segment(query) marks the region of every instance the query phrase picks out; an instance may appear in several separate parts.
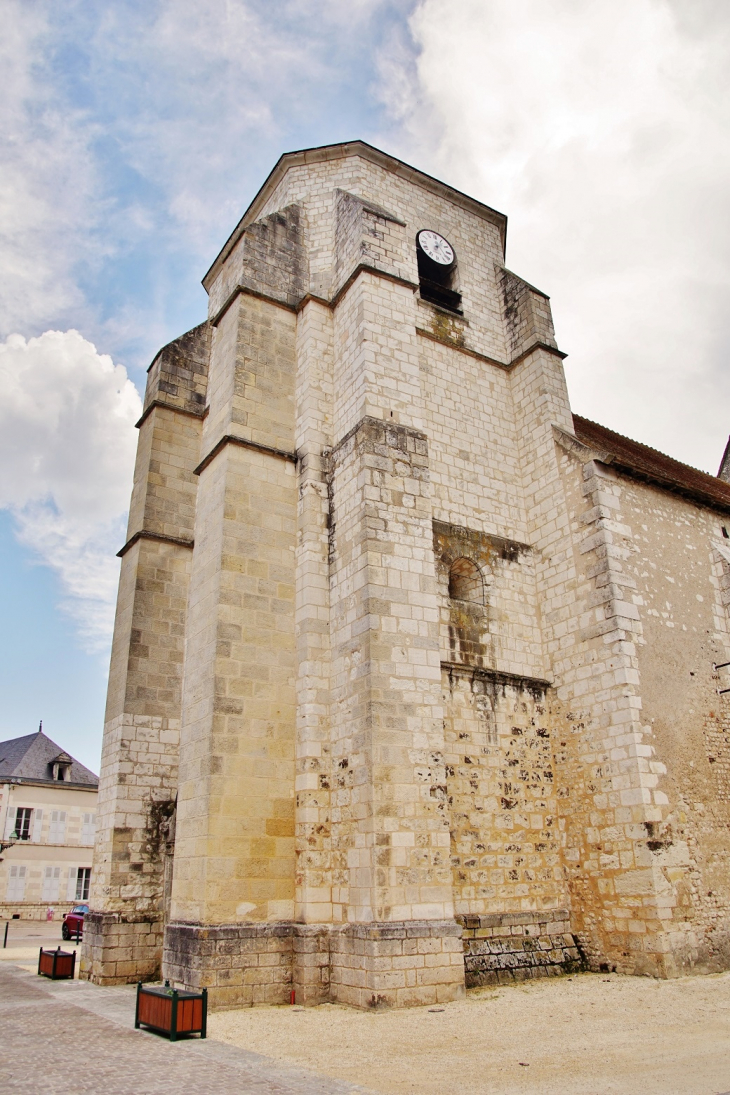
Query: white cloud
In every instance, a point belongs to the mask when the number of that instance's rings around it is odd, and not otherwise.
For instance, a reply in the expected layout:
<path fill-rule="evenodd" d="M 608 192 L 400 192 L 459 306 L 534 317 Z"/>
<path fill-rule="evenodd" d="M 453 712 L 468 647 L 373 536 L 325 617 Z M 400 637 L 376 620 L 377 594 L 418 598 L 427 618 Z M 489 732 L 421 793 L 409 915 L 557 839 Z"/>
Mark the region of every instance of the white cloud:
<path fill-rule="evenodd" d="M 0 336 L 21 328 L 30 331 L 41 330 L 74 309 L 79 322 L 87 309 L 74 275 L 75 264 L 95 250 L 90 231 L 103 209 L 99 198 L 95 164 L 90 149 L 93 133 L 82 112 L 60 102 L 48 76 L 50 44 L 47 4 L 29 4 L 23 0 L 4 0 L 0 42 L 0 68 L 3 73 L 3 92 L 0 98 L 0 242 L 3 258 L 0 268 Z"/>
<path fill-rule="evenodd" d="M 407 65 L 390 76 L 385 58 L 383 99 L 392 105 L 399 153 L 509 215 L 508 266 L 551 294 L 560 346 L 570 353 L 567 365 L 574 410 L 715 472 L 730 428 L 730 378 L 724 364 L 730 340 L 727 299 L 730 276 L 730 143 L 730 26 L 725 5 L 706 0 L 543 0 L 421 0 L 409 24 L 420 53 L 407 81 Z"/>
<path fill-rule="evenodd" d="M 410 0 L 228 0 L 122 0 L 116 5 L 54 4 L 52 0 L 5 0 L 0 51 L 4 80 L 0 119 L 0 338 L 11 335 L 0 347 L 0 462 L 0 506 L 14 513 L 18 537 L 61 576 L 65 603 L 90 647 L 107 642 L 112 621 L 118 566 L 113 554 L 123 538 L 135 443 L 131 424 L 139 413 L 139 399 L 124 372 L 74 330 L 61 333 L 48 327 L 79 328 L 126 360 L 143 359 L 180 330 L 176 301 L 203 272 L 261 180 L 254 156 L 276 157 L 285 134 L 311 121 L 322 101 L 353 77 L 347 65 L 380 9 L 394 10 Z"/>
<path fill-rule="evenodd" d="M 125 5 L 109 6 L 95 34 L 92 58 L 94 82 L 108 94 L 119 85 L 118 71 L 140 74 L 136 95 L 130 83 L 122 85 L 128 108 L 114 116 L 114 134 L 127 165 L 163 191 L 165 213 L 170 219 L 170 237 L 182 231 L 186 243 L 207 263 L 236 223 L 252 194 L 248 189 L 264 180 L 247 174 L 261 148 L 276 147 L 299 124 L 309 126 L 320 112 L 322 94 L 335 96 L 347 76 L 357 34 L 364 34 L 381 9 L 403 6 L 404 0 L 267 0 L 210 0 L 202 5 L 196 0 L 158 0 L 148 6 L 144 19 L 130 20 Z"/>
<path fill-rule="evenodd" d="M 123 539 L 136 447 L 134 423 L 141 410 L 141 399 L 122 366 L 116 366 L 75 330 L 63 332 L 50 331 L 30 340 L 11 334 L 0 346 L 0 462 L 0 508 L 10 509 L 16 519 L 19 537 L 41 562 L 58 572 L 66 596 L 62 606 L 75 618 L 87 648 L 100 649 L 109 644 L 119 570 L 115 553 Z"/>
<path fill-rule="evenodd" d="M 202 318 L 205 297 L 196 284 L 277 156 L 287 147 L 310 143 L 313 131 L 330 139 L 326 116 L 337 118 L 341 91 L 357 82 L 357 64 L 369 64 L 367 41 L 377 35 L 380 18 L 396 22 L 413 0 L 408 0 L 221 0 L 120 0 L 115 4 L 56 4 L 51 0 L 5 0 L 0 61 L 5 77 L 0 115 L 0 338 L 15 330 L 31 336 L 51 327 L 78 327 L 133 368 L 146 363 L 157 347 Z"/>

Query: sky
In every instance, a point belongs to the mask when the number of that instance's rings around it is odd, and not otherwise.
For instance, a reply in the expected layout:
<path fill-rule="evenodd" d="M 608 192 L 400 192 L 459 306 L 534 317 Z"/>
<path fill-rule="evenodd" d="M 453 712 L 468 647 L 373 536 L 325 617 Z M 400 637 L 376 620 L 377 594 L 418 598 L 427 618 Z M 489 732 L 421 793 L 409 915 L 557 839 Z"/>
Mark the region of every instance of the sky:
<path fill-rule="evenodd" d="M 507 266 L 549 294 L 575 411 L 715 475 L 730 429 L 730 277 L 730 7 L 725 0 L 237 0 L 2 0 L 0 132 L 0 740 L 35 731 L 41 718 L 48 734 L 97 772 L 114 605 L 145 372 L 158 348 L 206 318 L 201 277 L 282 152 L 360 137 L 509 215 Z"/>

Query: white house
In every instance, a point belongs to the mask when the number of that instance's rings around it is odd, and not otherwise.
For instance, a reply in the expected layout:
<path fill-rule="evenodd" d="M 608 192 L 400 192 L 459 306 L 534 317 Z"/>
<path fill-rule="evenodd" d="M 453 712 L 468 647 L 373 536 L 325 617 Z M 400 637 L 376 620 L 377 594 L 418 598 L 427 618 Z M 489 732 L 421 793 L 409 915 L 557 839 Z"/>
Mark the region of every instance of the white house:
<path fill-rule="evenodd" d="M 0 831 L 3 851 L 0 860 L 0 918 L 45 919 L 48 907 L 87 899 L 89 894 L 99 778 L 40 731 L 0 743 Z"/>

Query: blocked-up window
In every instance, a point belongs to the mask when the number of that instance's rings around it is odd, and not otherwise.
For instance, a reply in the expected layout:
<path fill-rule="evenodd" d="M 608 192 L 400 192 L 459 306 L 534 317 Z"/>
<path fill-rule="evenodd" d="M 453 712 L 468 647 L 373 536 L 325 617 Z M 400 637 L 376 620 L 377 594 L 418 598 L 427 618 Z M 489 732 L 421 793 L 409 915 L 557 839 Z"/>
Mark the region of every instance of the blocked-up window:
<path fill-rule="evenodd" d="M 60 877 L 61 868 L 58 866 L 49 866 L 44 869 L 42 892 L 41 897 L 42 901 L 54 902 L 58 900 L 59 895 Z"/>
<path fill-rule="evenodd" d="M 49 837 L 48 836 L 49 843 L 56 844 L 63 844 L 65 840 L 66 819 L 67 815 L 66 811 L 55 810 L 51 812 L 50 818 Z"/>
<path fill-rule="evenodd" d="M 6 896 L 6 900 L 15 902 L 22 901 L 24 897 L 26 877 L 26 866 L 13 865 L 9 867 Z"/>
<path fill-rule="evenodd" d="M 461 557 L 455 560 L 449 570 L 449 598 L 484 605 L 484 581 L 479 567 L 469 559 Z"/>
<path fill-rule="evenodd" d="M 91 868 L 85 867 L 69 868 L 67 895 L 67 900 L 74 901 L 88 900 L 90 887 Z"/>
<path fill-rule="evenodd" d="M 95 813 L 84 813 L 81 836 L 81 844 L 91 845 L 94 843 L 95 831 Z"/>
<path fill-rule="evenodd" d="M 13 829 L 11 833 L 11 839 L 20 840 L 30 840 L 31 836 L 31 827 L 33 810 L 30 808 L 16 808 L 15 819 Z"/>

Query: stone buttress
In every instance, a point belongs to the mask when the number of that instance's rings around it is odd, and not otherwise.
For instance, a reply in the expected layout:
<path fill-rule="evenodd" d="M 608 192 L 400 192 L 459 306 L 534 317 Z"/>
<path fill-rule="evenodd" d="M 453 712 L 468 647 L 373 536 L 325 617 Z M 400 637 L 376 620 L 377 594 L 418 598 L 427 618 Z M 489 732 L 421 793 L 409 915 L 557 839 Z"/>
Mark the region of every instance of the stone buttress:
<path fill-rule="evenodd" d="M 169 904 L 180 726 L 185 628 L 194 531 L 197 483 L 194 470 L 198 462 L 207 380 L 210 328 L 206 322 L 162 349 L 149 368 L 143 415 L 138 423 L 139 439 L 126 543 L 120 552 L 122 562 L 111 661 L 101 766 L 98 820 L 90 901 L 93 910 L 86 919 L 80 976 L 109 983 L 151 978 L 159 974 L 165 910 Z"/>

